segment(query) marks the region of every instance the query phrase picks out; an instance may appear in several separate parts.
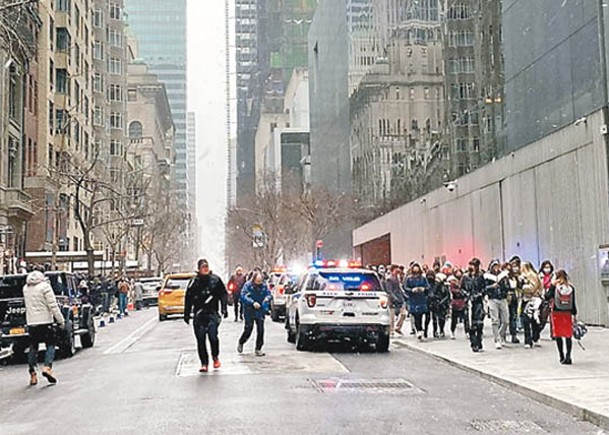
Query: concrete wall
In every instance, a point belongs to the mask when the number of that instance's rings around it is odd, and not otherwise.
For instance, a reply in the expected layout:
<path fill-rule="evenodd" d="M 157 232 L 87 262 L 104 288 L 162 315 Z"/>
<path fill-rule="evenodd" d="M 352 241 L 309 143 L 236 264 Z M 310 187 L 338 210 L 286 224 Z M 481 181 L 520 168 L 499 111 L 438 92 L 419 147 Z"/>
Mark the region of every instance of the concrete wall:
<path fill-rule="evenodd" d="M 598 112 L 588 117 L 586 124 L 570 125 L 538 141 L 459 179 L 455 192 L 439 189 L 355 230 L 353 234 L 355 248 L 387 233 L 391 233 L 391 257 L 393 262 L 406 263 L 413 259 L 431 263 L 435 257 L 443 256 L 459 265 L 465 265 L 472 256 L 479 256 L 485 264 L 492 258 L 508 259 L 512 255 L 518 254 L 538 265 L 544 259 L 551 259 L 557 267 L 564 268 L 569 272 L 578 291 L 577 301 L 581 319 L 592 324 L 608 325 L 607 289 L 600 284 L 597 256 L 599 245 L 609 243 L 609 220 L 607 162 L 603 137 L 600 132 L 603 116 Z"/>

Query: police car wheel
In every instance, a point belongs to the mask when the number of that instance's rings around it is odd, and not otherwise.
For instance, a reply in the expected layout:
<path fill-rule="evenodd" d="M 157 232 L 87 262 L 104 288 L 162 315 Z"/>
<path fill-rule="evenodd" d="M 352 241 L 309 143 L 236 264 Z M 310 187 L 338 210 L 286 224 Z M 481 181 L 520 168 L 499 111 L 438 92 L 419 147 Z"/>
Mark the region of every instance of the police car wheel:
<path fill-rule="evenodd" d="M 389 351 L 390 339 L 389 335 L 384 333 L 380 333 L 378 338 L 376 342 L 376 351 L 380 353 L 385 353 Z"/>
<path fill-rule="evenodd" d="M 310 347 L 308 338 L 306 337 L 306 333 L 303 331 L 300 325 L 297 325 L 297 330 L 295 339 L 296 343 L 296 349 L 299 351 L 303 351 L 308 350 L 309 346 Z"/>

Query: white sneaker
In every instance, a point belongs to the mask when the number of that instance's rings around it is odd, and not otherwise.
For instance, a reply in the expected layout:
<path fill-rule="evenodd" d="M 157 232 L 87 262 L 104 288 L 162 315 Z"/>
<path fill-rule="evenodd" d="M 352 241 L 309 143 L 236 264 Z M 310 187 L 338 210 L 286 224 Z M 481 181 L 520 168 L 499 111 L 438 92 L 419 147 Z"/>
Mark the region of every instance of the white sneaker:
<path fill-rule="evenodd" d="M 533 343 L 534 347 L 541 347 L 541 344 L 537 341 Z"/>
<path fill-rule="evenodd" d="M 495 346 L 497 350 L 501 350 L 502 348 L 502 344 L 499 342 L 498 341 L 495 345 Z"/>
<path fill-rule="evenodd" d="M 417 334 L 417 339 L 420 341 L 422 341 L 422 334 L 423 333 L 419 332 Z"/>
<path fill-rule="evenodd" d="M 453 340 L 457 339 L 456 338 L 455 334 L 451 332 L 451 339 Z"/>
<path fill-rule="evenodd" d="M 530 349 L 533 347 L 529 344 L 525 344 L 524 348 L 526 349 Z"/>

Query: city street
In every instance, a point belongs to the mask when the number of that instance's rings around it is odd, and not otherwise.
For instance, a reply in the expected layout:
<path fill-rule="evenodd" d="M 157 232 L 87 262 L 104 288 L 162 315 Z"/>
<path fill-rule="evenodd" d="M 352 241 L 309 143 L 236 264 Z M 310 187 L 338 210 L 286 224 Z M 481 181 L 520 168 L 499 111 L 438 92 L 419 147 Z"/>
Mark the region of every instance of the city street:
<path fill-rule="evenodd" d="M 50 388 L 43 378 L 37 387 L 27 387 L 27 368 L 25 364 L 0 366 L 0 435 L 41 433 L 50 434 L 242 434 L 357 434 L 372 433 L 445 434 L 507 433 L 600 434 L 601 430 L 467 372 L 400 346 L 393 346 L 388 354 L 364 353 L 335 349 L 325 352 L 302 353 L 286 342 L 283 325 L 267 321 L 267 357 L 253 357 L 253 339 L 247 344 L 243 355 L 237 355 L 235 347 L 242 325 L 229 319 L 221 325 L 222 368 L 205 375 L 199 375 L 192 331 L 180 318 L 158 323 L 156 309 L 148 309 L 101 329 L 94 349 L 80 350 L 72 359 L 56 361 L 55 368 L 60 383 Z"/>

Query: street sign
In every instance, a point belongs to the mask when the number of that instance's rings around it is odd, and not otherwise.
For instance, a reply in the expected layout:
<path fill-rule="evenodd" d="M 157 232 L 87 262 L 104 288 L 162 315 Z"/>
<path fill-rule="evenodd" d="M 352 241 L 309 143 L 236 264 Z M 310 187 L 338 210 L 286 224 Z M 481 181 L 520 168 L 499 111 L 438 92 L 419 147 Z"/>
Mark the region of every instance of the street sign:
<path fill-rule="evenodd" d="M 143 226 L 144 224 L 144 220 L 142 219 L 133 219 L 132 224 L 132 226 L 136 227 L 139 226 Z"/>
<path fill-rule="evenodd" d="M 252 244 L 253 248 L 263 248 L 265 244 L 265 234 L 262 227 L 259 225 L 254 225 L 252 228 L 252 238 L 253 236 Z"/>

